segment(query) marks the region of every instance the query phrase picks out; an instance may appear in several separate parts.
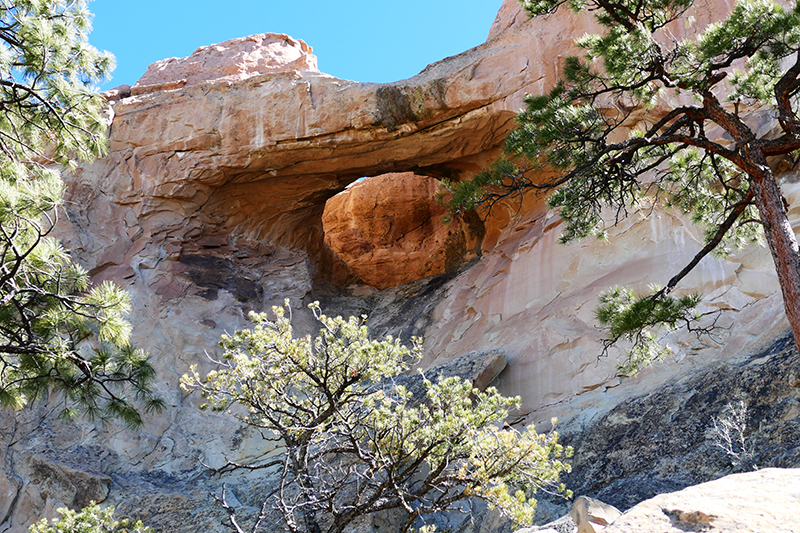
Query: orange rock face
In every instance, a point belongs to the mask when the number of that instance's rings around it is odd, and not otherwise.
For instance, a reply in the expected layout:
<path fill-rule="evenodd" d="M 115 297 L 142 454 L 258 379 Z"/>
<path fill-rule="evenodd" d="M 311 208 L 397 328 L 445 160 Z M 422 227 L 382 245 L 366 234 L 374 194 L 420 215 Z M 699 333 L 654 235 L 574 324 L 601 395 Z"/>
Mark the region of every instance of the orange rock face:
<path fill-rule="evenodd" d="M 513 26 L 521 24 L 529 19 L 518 0 L 503 0 L 501 7 L 496 16 L 489 33 L 488 39 L 490 40 L 496 37 Z"/>
<path fill-rule="evenodd" d="M 377 288 L 387 288 L 426 277 L 443 273 L 461 265 L 468 256 L 468 234 L 460 222 L 444 224 L 445 209 L 434 199 L 440 182 L 433 178 L 407 173 L 395 173 L 374 177 L 357 183 L 328 201 L 322 220 L 326 242 L 362 282 Z"/>

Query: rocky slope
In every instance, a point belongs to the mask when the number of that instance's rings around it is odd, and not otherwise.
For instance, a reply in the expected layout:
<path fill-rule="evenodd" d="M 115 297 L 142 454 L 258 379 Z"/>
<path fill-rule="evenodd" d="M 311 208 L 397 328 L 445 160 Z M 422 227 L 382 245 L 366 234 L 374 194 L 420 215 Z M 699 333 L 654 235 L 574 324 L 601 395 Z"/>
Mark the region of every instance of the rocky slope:
<path fill-rule="evenodd" d="M 576 494 L 591 496 L 623 510 L 658 494 L 677 490 L 731 473 L 764 467 L 800 468 L 800 360 L 791 335 L 786 333 L 748 353 L 736 354 L 700 365 L 690 370 L 673 376 L 661 385 L 629 398 L 604 412 L 599 402 L 575 418 L 561 418 L 560 423 L 566 441 L 574 447 L 573 471 L 564 479 Z M 729 406 L 737 409 L 743 404 L 747 410 L 743 427 L 744 445 L 732 442 L 732 456 L 718 446 L 721 440 L 714 432 L 715 419 L 731 415 Z M 547 500 L 540 509 L 540 519 L 552 519 L 564 513 L 569 504 L 558 500 Z M 593 395 L 588 395 L 581 403 L 586 407 Z"/>
<path fill-rule="evenodd" d="M 68 216 L 60 228 L 62 240 L 98 281 L 113 278 L 133 295 L 134 340 L 152 353 L 169 409 L 139 432 L 87 424 L 64 426 L 51 418 L 48 407 L 0 417 L 0 532 L 21 533 L 39 516 L 52 516 L 57 505 L 79 506 L 92 499 L 116 504 L 122 512 L 145 518 L 160 531 L 221 531 L 221 514 L 206 494 L 220 485 L 202 466 L 269 453 L 270 445 L 222 416 L 195 410 L 198 399 L 179 392 L 177 381 L 193 362 L 207 366 L 205 352 L 214 353 L 220 333 L 246 326 L 245 314 L 292 298 L 298 330 L 306 331 L 311 323 L 302 306 L 319 298 L 330 312 L 370 315 L 375 334 L 425 335 L 426 365 L 438 364 L 474 350 L 503 349 L 510 362 L 496 382 L 504 393 L 523 396 L 520 420 L 548 430 L 550 416 L 559 416 L 559 429 L 576 448 L 572 488 L 625 508 L 660 491 L 680 488 L 729 472 L 725 458 L 714 454 L 705 430 L 730 400 L 747 399 L 753 416 L 747 432 L 754 437 L 758 464 L 798 467 L 798 355 L 791 353 L 774 269 L 764 247 L 752 246 L 727 259 L 707 258 L 680 290 L 706 293 L 703 310 L 720 325 L 714 336 L 699 339 L 679 332 L 665 337 L 677 354 L 666 363 L 633 379 L 616 378 L 613 357 L 600 360 L 593 310 L 598 292 L 618 283 L 643 288 L 650 282 L 664 282 L 701 247 L 702 235 L 678 213 L 647 207 L 610 231 L 609 243 L 590 241 L 559 247 L 559 219 L 535 196 L 495 214 L 482 225 L 471 219 L 459 228 L 431 224 L 431 180 L 473 171 L 493 158 L 526 92 L 539 93 L 551 85 L 572 38 L 592 27 L 590 21 L 567 14 L 529 22 L 512 0 L 505 0 L 485 45 L 431 65 L 414 78 L 383 85 L 340 80 L 319 72 L 309 46 L 282 34 L 263 34 L 199 49 L 191 57 L 156 63 L 134 87 L 113 92 L 109 110 L 111 154 L 78 170 L 68 179 Z M 360 200 L 334 200 L 328 216 L 361 236 L 339 247 L 368 251 L 352 266 L 334 252 L 334 231 L 326 237 L 323 221 L 327 201 L 359 177 L 374 177 L 350 190 Z M 794 225 L 800 225 L 800 174 L 789 172 L 783 185 Z M 510 528 L 489 515 L 460 525 L 462 531 L 497 531 Z M 729 6 L 708 0 L 697 7 L 698 24 Z M 539 511 L 544 522 L 563 514 L 564 503 L 543 501 Z M 401 206 L 395 222 L 386 208 L 378 221 L 373 207 L 391 197 Z M 235 481 L 242 502 L 262 484 L 255 478 Z M 411 171 L 420 187 L 399 186 L 399 178 L 374 176 Z M 385 262 L 377 262 L 377 243 L 384 237 Z M 755 115 L 767 131 L 771 127 L 767 113 Z"/>

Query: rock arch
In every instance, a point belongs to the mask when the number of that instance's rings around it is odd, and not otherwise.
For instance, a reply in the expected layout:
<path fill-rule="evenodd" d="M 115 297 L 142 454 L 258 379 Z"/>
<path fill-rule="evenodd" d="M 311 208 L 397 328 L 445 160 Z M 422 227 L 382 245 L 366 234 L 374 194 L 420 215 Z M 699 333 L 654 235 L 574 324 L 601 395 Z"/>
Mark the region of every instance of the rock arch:
<path fill-rule="evenodd" d="M 319 72 L 309 46 L 283 34 L 261 34 L 201 48 L 187 58 L 165 60 L 152 65 L 143 78 L 127 91 L 114 91 L 109 157 L 76 175 L 74 219 L 106 217 L 123 221 L 123 230 L 82 239 L 86 245 L 106 251 L 88 255 L 88 267 L 101 277 L 153 267 L 167 259 L 176 259 L 215 248 L 209 242 L 230 247 L 278 246 L 307 256 L 315 279 L 328 280 L 337 265 L 324 243 L 321 220 L 325 202 L 359 177 L 406 171 L 433 177 L 452 177 L 477 170 L 495 157 L 524 95 L 547 77 L 545 65 L 532 65 L 527 58 L 540 54 L 525 22 L 510 24 L 500 17 L 487 44 L 431 65 L 413 78 L 389 84 L 361 83 L 338 79 Z M 183 290 L 162 277 L 149 283 L 163 296 L 171 297 Z M 116 207 L 109 213 L 108 200 Z"/>
<path fill-rule="evenodd" d="M 25 465 L 50 464 L 54 472 L 73 472 L 103 489 L 97 494 L 122 514 L 146 518 L 159 530 L 179 532 L 222 530 L 198 461 L 214 466 L 269 449 L 256 435 L 242 434 L 237 423 L 195 409 L 176 384 L 190 364 L 209 365 L 204 352 L 214 353 L 220 334 L 246 326 L 245 310 L 262 310 L 291 297 L 296 331 L 308 333 L 312 323 L 304 321 L 303 304 L 320 293 L 312 282 L 333 272 L 333 257 L 326 254 L 320 220 L 325 202 L 359 177 L 408 171 L 435 178 L 473 171 L 494 157 L 525 92 L 540 93 L 549 87 L 568 42 L 591 23 L 567 14 L 528 24 L 515 0 L 505 0 L 487 44 L 430 66 L 416 77 L 387 85 L 357 83 L 319 74 L 307 45 L 283 35 L 259 35 L 200 50 L 191 59 L 160 62 L 136 87 L 112 93 L 110 156 L 78 170 L 68 180 L 67 219 L 61 219 L 60 238 L 98 280 L 111 278 L 127 287 L 133 300 L 134 340 L 152 354 L 168 409 L 137 432 L 61 425 L 34 412 L 0 413 L 7 427 L 15 428 L 0 477 L 14 495 L 6 514 L 11 533 L 24 533 L 31 520 L 65 503 L 75 487 L 39 483 Z M 615 406 L 637 405 L 628 400 L 648 389 L 660 402 L 668 397 L 658 383 L 685 383 L 693 395 L 697 388 L 680 376 L 697 376 L 701 361 L 717 373 L 719 358 L 744 353 L 767 332 L 785 325 L 769 253 L 753 248 L 732 261 L 716 260 L 697 274 L 691 286 L 712 294 L 711 308 L 730 309 L 739 326 L 726 329 L 724 344 L 702 345 L 690 336 L 671 338 L 687 347 L 687 359 L 659 368 L 659 374 L 621 383 L 611 377 L 612 360 L 598 364 L 593 309 L 598 291 L 616 283 L 646 285 L 652 271 L 686 263 L 703 238 L 668 212 L 647 219 L 635 217 L 616 229 L 612 246 L 589 241 L 570 248 L 556 246 L 559 219 L 539 203 L 524 208 L 508 227 L 484 238 L 484 257 L 458 276 L 408 284 L 394 290 L 378 291 L 366 287 L 324 295 L 337 315 L 373 314 L 372 333 L 426 337 L 427 364 L 482 348 L 504 348 L 511 362 L 498 383 L 504 393 L 523 396 L 523 412 L 535 412 L 526 420 L 547 428 L 552 415 L 560 415 L 563 427 L 600 436 L 593 424 L 606 415 L 611 433 L 620 425 Z M 603 480 L 592 460 L 577 476 L 592 484 Z M 800 186 L 790 187 L 789 203 L 798 205 Z M 629 448 L 637 458 L 643 447 L 632 441 Z M 720 13 L 722 9 L 707 9 L 697 17 Z M 616 453 L 619 439 L 610 439 Z"/>

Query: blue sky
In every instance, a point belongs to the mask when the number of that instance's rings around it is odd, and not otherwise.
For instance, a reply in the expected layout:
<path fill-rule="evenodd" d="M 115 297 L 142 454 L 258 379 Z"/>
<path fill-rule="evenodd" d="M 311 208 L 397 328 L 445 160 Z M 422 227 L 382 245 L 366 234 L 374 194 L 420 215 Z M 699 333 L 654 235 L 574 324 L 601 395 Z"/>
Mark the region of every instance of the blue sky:
<path fill-rule="evenodd" d="M 284 33 L 307 42 L 318 57 L 320 70 L 338 77 L 366 82 L 390 82 L 414 76 L 428 64 L 461 52 L 484 42 L 502 0 L 228 0 L 137 0 L 133 2 L 118 0 L 94 0 L 88 6 L 95 15 L 90 42 L 98 48 L 112 52 L 117 57 L 117 67 L 111 80 L 102 85 L 102 91 L 124 83 L 132 86 L 151 63 L 164 58 L 187 56 L 200 46 L 257 33 L 269 32 Z"/>

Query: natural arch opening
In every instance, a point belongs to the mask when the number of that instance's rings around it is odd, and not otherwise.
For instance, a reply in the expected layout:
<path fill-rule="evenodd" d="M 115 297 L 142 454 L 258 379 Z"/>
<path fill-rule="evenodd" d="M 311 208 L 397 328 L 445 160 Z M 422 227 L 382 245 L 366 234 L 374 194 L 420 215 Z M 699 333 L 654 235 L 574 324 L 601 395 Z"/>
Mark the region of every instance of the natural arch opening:
<path fill-rule="evenodd" d="M 357 281 L 382 290 L 431 276 L 453 271 L 477 255 L 480 248 L 480 235 L 472 230 L 461 220 L 445 223 L 445 209 L 435 200 L 440 183 L 437 179 L 407 172 L 385 174 L 360 180 L 327 201 L 322 219 L 325 242 L 341 261 L 334 266 L 333 279 L 341 281 Z"/>

